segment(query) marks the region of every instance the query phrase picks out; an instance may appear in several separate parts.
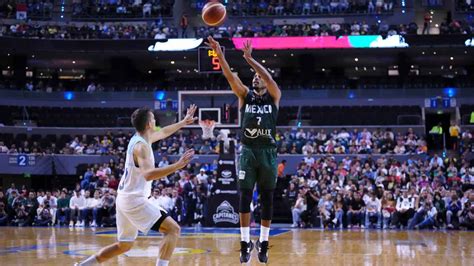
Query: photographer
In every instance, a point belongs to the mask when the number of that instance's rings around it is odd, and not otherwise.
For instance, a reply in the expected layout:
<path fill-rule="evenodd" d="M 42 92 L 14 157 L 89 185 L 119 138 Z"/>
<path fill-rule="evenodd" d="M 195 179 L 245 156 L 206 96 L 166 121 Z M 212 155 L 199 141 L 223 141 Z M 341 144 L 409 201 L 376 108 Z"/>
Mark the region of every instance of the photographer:
<path fill-rule="evenodd" d="M 34 223 L 35 226 L 48 226 L 52 224 L 52 212 L 48 201 L 45 201 L 44 204 L 44 208 L 41 204 L 40 206 L 37 210 L 37 216 Z"/>
<path fill-rule="evenodd" d="M 317 223 L 317 216 L 319 213 L 317 206 L 317 202 L 318 203 L 320 198 L 319 197 L 318 193 L 315 188 L 304 187 L 302 190 L 306 200 L 307 207 L 307 211 L 301 215 L 303 221 L 307 221 L 309 222 L 305 225 L 307 226 L 311 226 L 309 225 L 315 226 Z"/>

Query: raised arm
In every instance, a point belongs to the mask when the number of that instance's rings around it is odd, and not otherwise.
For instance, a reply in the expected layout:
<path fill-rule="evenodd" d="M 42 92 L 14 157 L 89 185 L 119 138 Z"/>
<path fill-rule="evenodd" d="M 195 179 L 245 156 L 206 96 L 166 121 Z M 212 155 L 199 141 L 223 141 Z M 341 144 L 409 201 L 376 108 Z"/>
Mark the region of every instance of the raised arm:
<path fill-rule="evenodd" d="M 265 82 L 267 89 L 269 93 L 272 97 L 275 102 L 275 106 L 279 106 L 281 95 L 281 91 L 269 72 L 268 72 L 266 68 L 256 61 L 252 56 L 252 48 L 250 40 L 247 40 L 244 44 L 244 48 L 242 49 L 244 53 L 243 57 L 247 62 Z"/>
<path fill-rule="evenodd" d="M 249 90 L 247 86 L 244 85 L 238 76 L 237 72 L 232 72 L 228 63 L 226 60 L 222 50 L 219 43 L 210 36 L 209 36 L 206 44 L 215 51 L 219 60 L 223 73 L 230 85 L 232 90 L 236 95 L 240 99 L 244 99 L 247 94 Z"/>
<path fill-rule="evenodd" d="M 134 157 L 137 159 L 138 165 L 142 172 L 145 179 L 148 181 L 160 179 L 167 176 L 184 167 L 190 162 L 194 155 L 194 150 L 191 149 L 186 151 L 176 163 L 160 168 L 154 168 L 154 166 L 149 158 L 150 154 L 149 147 L 143 144 L 139 143 L 134 147 Z"/>
<path fill-rule="evenodd" d="M 194 104 L 187 109 L 187 113 L 185 117 L 180 121 L 176 123 L 165 127 L 153 133 L 150 138 L 152 143 L 164 139 L 173 134 L 184 126 L 187 125 L 191 124 L 198 118 L 193 116 L 197 108 Z"/>

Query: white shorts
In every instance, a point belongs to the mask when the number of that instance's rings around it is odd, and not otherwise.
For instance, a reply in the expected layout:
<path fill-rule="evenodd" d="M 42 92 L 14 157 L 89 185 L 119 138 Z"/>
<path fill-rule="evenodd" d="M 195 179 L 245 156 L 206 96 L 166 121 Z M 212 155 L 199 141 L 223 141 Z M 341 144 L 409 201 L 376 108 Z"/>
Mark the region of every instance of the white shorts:
<path fill-rule="evenodd" d="M 134 241 L 137 237 L 139 230 L 146 235 L 148 232 L 159 219 L 164 220 L 167 216 L 167 212 L 163 209 L 152 204 L 144 197 L 136 197 L 122 196 L 118 195 L 116 203 L 116 213 L 117 235 L 118 241 Z"/>

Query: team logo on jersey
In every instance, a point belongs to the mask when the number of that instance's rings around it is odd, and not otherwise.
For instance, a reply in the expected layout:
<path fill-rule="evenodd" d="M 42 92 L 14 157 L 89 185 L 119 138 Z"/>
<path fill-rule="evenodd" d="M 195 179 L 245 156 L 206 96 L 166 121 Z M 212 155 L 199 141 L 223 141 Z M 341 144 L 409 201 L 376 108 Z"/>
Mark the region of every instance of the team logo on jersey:
<path fill-rule="evenodd" d="M 254 129 L 245 128 L 244 133 L 245 137 L 252 139 L 259 138 L 257 137 L 264 136 L 271 137 L 271 129 L 267 129 L 253 128 Z"/>
<path fill-rule="evenodd" d="M 213 216 L 213 220 L 215 224 L 224 222 L 236 224 L 239 222 L 239 216 L 234 210 L 234 209 L 231 204 L 228 201 L 224 201 L 216 208 L 216 212 Z"/>
<path fill-rule="evenodd" d="M 258 105 L 246 104 L 245 111 L 245 113 L 262 114 L 271 114 L 272 112 L 272 105 Z"/>

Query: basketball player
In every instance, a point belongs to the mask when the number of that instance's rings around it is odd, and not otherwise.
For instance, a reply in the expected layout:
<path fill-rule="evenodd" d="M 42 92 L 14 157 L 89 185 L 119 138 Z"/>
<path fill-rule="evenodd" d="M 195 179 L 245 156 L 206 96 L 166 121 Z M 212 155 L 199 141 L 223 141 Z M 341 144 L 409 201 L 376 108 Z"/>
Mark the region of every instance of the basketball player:
<path fill-rule="evenodd" d="M 163 209 L 155 206 L 147 200 L 151 192 L 152 181 L 162 178 L 186 166 L 194 155 L 194 150 L 187 150 L 176 163 L 160 168 L 154 168 L 155 162 L 151 144 L 171 135 L 182 127 L 195 121 L 194 114 L 196 106 L 192 105 L 188 110 L 184 119 L 177 123 L 163 128 L 155 132 L 155 120 L 153 112 L 147 108 L 142 108 L 135 110 L 131 117 L 131 121 L 136 130 L 136 134 L 131 138 L 127 150 L 124 174 L 120 181 L 117 194 L 116 206 L 117 242 L 106 247 L 77 265 L 95 265 L 126 252 L 131 249 L 139 231 L 145 234 L 150 230 L 162 232 L 164 236 L 160 249 L 159 259 L 155 265 L 167 266 L 177 242 L 180 232 L 180 227 Z"/>
<path fill-rule="evenodd" d="M 237 74 L 231 71 L 218 42 L 209 36 L 207 45 L 217 53 L 223 72 L 233 91 L 239 100 L 239 108 L 242 113 L 242 126 L 241 139 L 243 146 L 239 161 L 240 169 L 238 173 L 240 193 L 239 205 L 241 232 L 241 244 L 240 259 L 241 263 L 249 262 L 253 244 L 250 240 L 250 204 L 252 200 L 252 194 L 255 183 L 257 184 L 261 202 L 261 221 L 260 236 L 256 244 L 260 263 L 268 263 L 268 239 L 273 211 L 273 193 L 276 186 L 277 176 L 275 131 L 281 92 L 278 86 L 267 70 L 252 57 L 252 47 L 250 41 L 245 42 L 243 50 L 243 57 L 255 71 L 251 90 L 241 82 Z"/>

